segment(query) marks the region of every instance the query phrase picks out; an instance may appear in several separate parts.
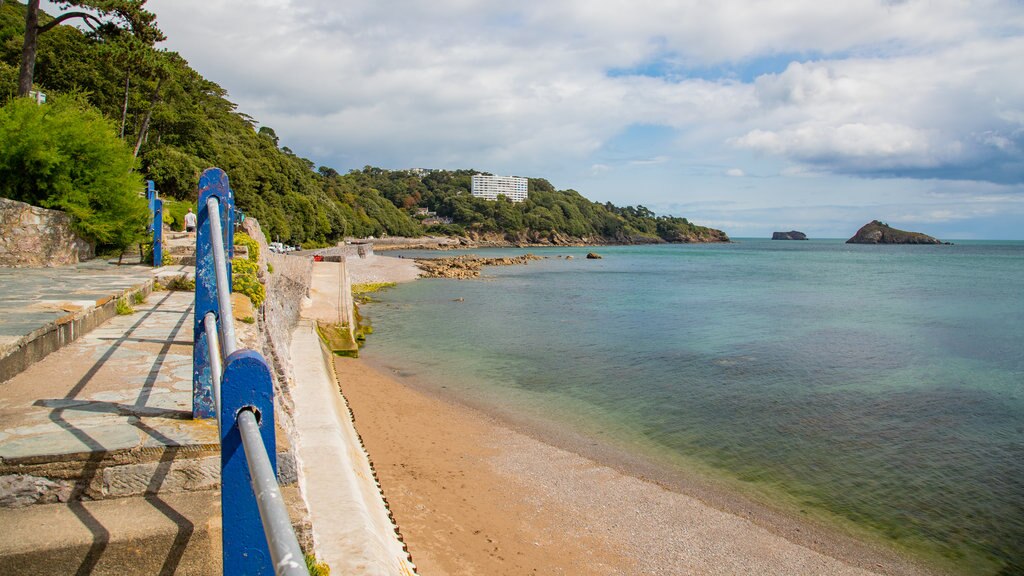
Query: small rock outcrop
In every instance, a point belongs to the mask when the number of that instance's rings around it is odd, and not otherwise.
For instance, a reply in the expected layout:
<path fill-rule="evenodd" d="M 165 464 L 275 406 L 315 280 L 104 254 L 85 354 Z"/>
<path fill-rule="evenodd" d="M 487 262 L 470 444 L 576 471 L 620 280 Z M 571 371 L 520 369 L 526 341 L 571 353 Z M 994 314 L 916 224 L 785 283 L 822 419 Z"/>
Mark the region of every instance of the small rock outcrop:
<path fill-rule="evenodd" d="M 774 240 L 807 240 L 807 236 L 803 233 L 798 231 L 793 230 L 788 232 L 774 232 L 772 238 Z"/>
<path fill-rule="evenodd" d="M 511 257 L 487 258 L 471 255 L 464 255 L 452 257 L 427 259 L 415 259 L 416 264 L 423 272 L 422 277 L 433 278 L 443 278 L 466 279 L 479 277 L 482 267 L 486 265 L 493 266 L 524 265 L 533 260 L 541 260 L 542 257 L 529 253 L 521 256 Z"/>
<path fill-rule="evenodd" d="M 594 252 L 589 252 L 586 256 L 587 259 L 602 259 L 602 256 Z"/>
<path fill-rule="evenodd" d="M 905 231 L 893 228 L 878 220 L 874 220 L 860 228 L 855 235 L 845 242 L 849 244 L 943 244 L 940 240 L 922 233 Z"/>

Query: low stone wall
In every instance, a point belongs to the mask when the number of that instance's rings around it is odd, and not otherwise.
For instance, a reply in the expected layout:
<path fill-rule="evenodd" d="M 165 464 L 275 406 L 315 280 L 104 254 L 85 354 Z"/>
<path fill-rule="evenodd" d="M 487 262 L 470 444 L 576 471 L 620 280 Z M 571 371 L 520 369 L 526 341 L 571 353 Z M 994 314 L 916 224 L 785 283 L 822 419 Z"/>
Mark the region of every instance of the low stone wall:
<path fill-rule="evenodd" d="M 252 218 L 245 218 L 241 229 L 260 244 L 259 275 L 266 288 L 266 297 L 261 310 L 259 331 L 263 356 L 270 361 L 274 369 L 275 384 L 285 415 L 290 419 L 292 415 L 291 397 L 288 388 L 294 377 L 289 346 L 292 329 L 298 321 L 302 302 L 307 299 L 311 283 L 312 267 L 312 258 L 271 253 L 265 236 L 258 221 Z M 289 422 L 286 427 L 291 435 L 292 427 Z M 269 272 L 268 266 L 274 270 Z"/>
<path fill-rule="evenodd" d="M 17 267 L 50 267 L 74 264 L 94 257 L 94 247 L 71 231 L 71 218 L 64 212 L 46 209 L 10 199 L 0 198 L 0 266 Z"/>
<path fill-rule="evenodd" d="M 364 243 L 352 244 L 344 244 L 329 248 L 318 249 L 311 252 L 315 255 L 323 256 L 324 261 L 339 262 L 346 258 L 365 258 L 374 256 L 374 244 L 369 242 Z"/>

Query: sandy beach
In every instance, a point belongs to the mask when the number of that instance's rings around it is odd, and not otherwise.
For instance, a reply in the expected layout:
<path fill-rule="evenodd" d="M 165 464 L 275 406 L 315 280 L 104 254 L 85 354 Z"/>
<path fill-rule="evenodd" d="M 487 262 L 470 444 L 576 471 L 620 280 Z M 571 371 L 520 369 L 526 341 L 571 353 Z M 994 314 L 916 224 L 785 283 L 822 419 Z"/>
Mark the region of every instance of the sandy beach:
<path fill-rule="evenodd" d="M 630 467 L 592 457 L 594 452 L 547 441 L 547 437 L 424 388 L 366 360 L 338 358 L 335 362 L 341 388 L 354 414 L 356 427 L 366 446 L 403 537 L 421 574 L 679 574 L 932 574 L 892 550 L 864 544 L 837 531 L 792 518 L 731 494 L 642 479 Z M 408 279 L 410 261 L 387 257 L 373 257 L 373 281 Z M 369 261 L 353 265 L 353 282 L 370 281 Z M 388 270 L 404 270 L 404 275 L 384 278 Z"/>

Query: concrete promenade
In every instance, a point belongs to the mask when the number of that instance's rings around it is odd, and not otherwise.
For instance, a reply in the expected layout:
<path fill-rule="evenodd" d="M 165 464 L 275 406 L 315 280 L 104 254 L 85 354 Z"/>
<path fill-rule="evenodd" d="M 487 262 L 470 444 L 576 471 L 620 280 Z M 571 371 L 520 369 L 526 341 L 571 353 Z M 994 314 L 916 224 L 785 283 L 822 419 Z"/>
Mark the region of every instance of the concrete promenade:
<path fill-rule="evenodd" d="M 92 328 L 44 355 L 0 383 L 0 523 L 8 532 L 0 541 L 0 574 L 99 574 L 152 573 L 206 574 L 220 572 L 219 439 L 215 421 L 191 419 L 193 292 L 150 291 L 154 277 L 189 273 L 185 268 L 118 267 L 95 261 L 76 266 L 46 269 L 0 269 L 0 339 L 4 353 L 70 323 Z M 279 466 L 293 518 L 300 520 L 306 515 L 295 485 L 294 463 L 285 434 L 278 432 Z M 119 297 L 134 305 L 134 313 L 103 317 L 104 306 L 112 308 Z M 134 294 L 146 295 L 144 303 L 135 303 Z"/>

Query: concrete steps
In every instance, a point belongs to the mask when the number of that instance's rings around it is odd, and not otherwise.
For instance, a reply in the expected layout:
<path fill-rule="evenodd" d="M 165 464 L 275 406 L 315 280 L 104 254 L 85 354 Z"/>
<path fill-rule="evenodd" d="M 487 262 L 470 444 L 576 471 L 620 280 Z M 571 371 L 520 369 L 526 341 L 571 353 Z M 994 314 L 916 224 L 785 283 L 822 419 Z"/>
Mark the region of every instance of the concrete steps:
<path fill-rule="evenodd" d="M 71 574 L 113 575 L 134 574 L 221 574 L 221 507 L 219 490 L 184 494 L 152 495 L 142 498 L 124 498 L 92 502 L 77 502 L 42 505 L 13 510 L 0 510 L 0 525 L 4 526 L 4 537 L 0 539 L 0 574 L 38 575 Z M 295 486 L 281 489 L 294 518 L 301 518 L 301 498 Z M 295 527 L 301 541 L 308 540 L 309 527 L 300 525 Z"/>
<path fill-rule="evenodd" d="M 210 491 L 201 493 L 44 505 L 15 510 L 0 510 L 0 522 L 5 528 L 5 537 L 0 540 L 0 573 L 29 575 L 80 574 L 106 575 L 137 574 L 212 574 L 221 572 L 220 533 L 220 492 Z"/>

